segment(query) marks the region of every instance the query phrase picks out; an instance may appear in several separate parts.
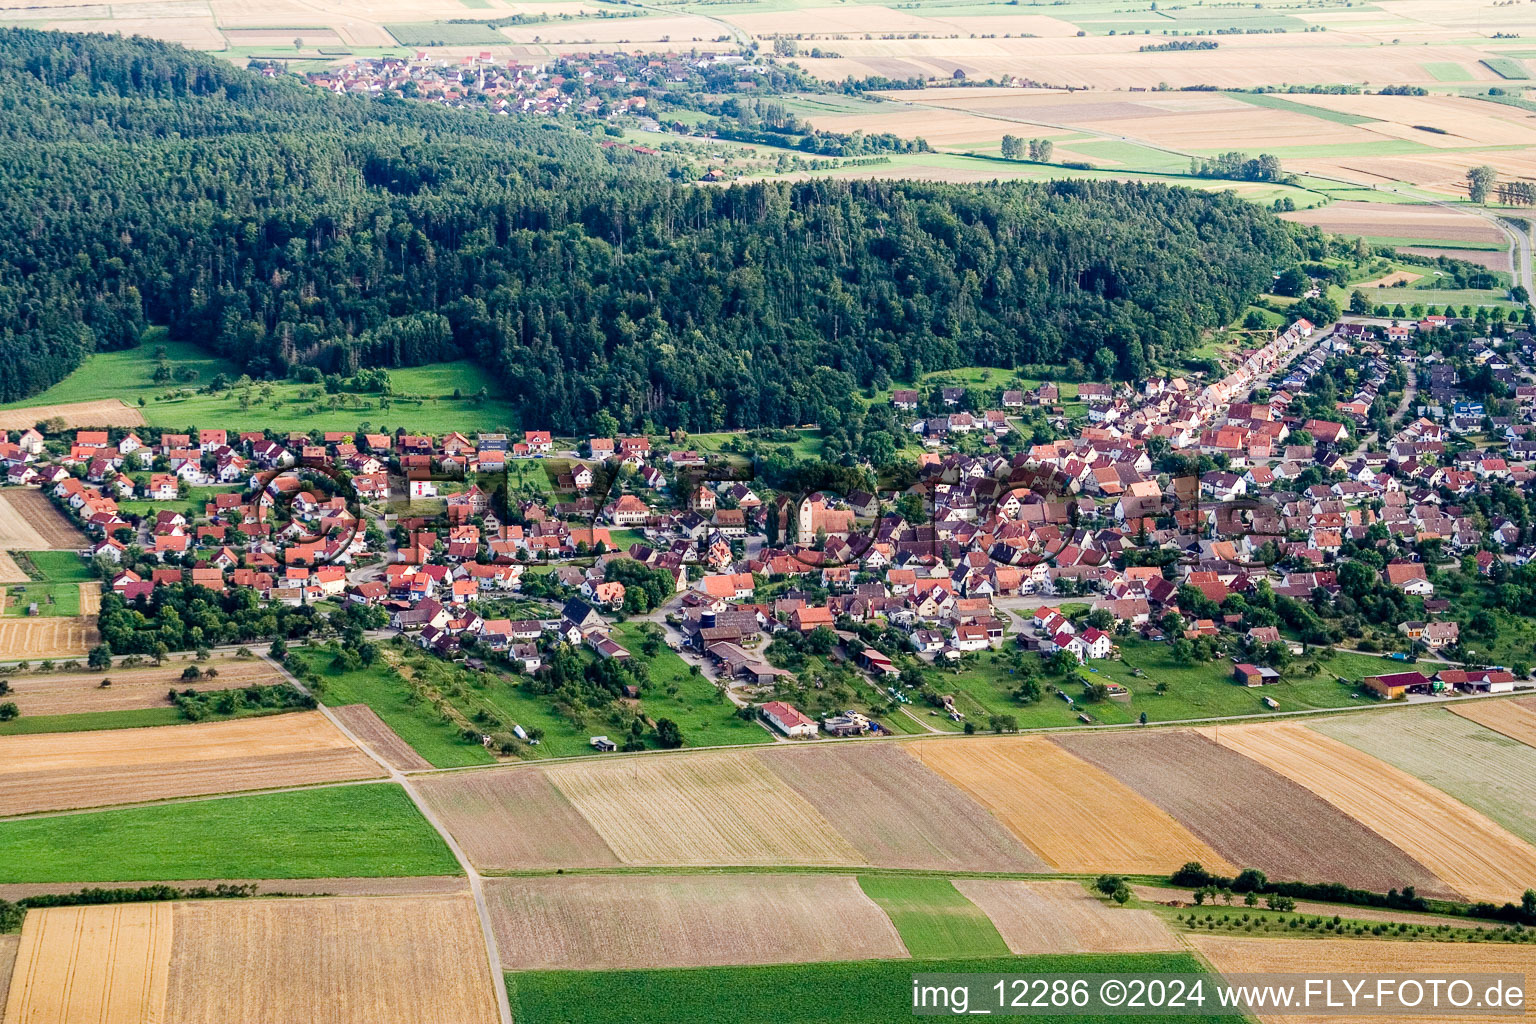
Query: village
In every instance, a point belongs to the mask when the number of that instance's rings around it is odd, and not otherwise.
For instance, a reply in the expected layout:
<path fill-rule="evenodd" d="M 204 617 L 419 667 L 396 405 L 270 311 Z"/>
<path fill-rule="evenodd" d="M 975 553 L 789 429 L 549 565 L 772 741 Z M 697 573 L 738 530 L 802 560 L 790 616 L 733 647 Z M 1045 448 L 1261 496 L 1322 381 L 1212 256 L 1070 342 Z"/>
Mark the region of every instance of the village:
<path fill-rule="evenodd" d="M 1060 386 L 895 388 L 888 399 L 913 432 L 915 477 L 850 493 L 773 491 L 740 462 L 688 448 L 686 435 L 555 438 L 547 431 L 442 435 L 131 430 L 19 431 L 0 443 L 7 486 L 41 489 L 91 540 L 81 552 L 103 578 L 107 614 L 120 607 L 151 612 L 163 587 L 249 593 L 262 607 L 370 608 L 375 636 L 401 635 L 435 656 L 537 676 L 562 647 L 620 663 L 645 656 L 631 649 L 637 623 L 781 737 L 845 736 L 892 730 L 1014 729 L 1018 716 L 945 690 L 983 656 L 1019 683 L 1043 668 L 1073 723 L 1096 724 L 1132 684 L 1109 669 L 1130 645 L 1155 645 L 1233 688 L 1258 688 L 1262 710 L 1304 652 L 1340 650 L 1379 669 L 1355 673 L 1362 697 L 1428 699 L 1529 686 L 1529 661 L 1474 656 L 1455 610 L 1433 585 L 1443 563 L 1468 569 L 1491 586 L 1536 556 L 1526 521 L 1503 500 L 1536 482 L 1536 391 L 1528 369 L 1536 341 L 1523 332 L 1473 341 L 1462 365 L 1417 342 L 1456 326 L 1443 316 L 1408 324 L 1355 319 L 1321 330 L 1303 319 L 1235 357 L 1220 379 L 1166 376 L 1131 385 L 1079 382 L 1075 392 L 1086 413 L 1064 421 Z M 1511 396 L 1512 415 L 1493 416 L 1463 389 L 1456 365 L 1477 366 Z M 1025 413 L 1070 425 L 1068 436 L 1005 451 L 1003 443 Z M 832 664 L 857 698 L 837 706 L 816 673 Z M 517 466 L 535 466 L 547 486 L 531 492 Z M 1041 701 L 1039 684 L 1021 682 L 1019 705 Z M 1383 433 L 1378 405 L 1388 392 L 1398 397 Z M 1334 395 L 1331 414 L 1318 410 L 1317 393 Z"/>

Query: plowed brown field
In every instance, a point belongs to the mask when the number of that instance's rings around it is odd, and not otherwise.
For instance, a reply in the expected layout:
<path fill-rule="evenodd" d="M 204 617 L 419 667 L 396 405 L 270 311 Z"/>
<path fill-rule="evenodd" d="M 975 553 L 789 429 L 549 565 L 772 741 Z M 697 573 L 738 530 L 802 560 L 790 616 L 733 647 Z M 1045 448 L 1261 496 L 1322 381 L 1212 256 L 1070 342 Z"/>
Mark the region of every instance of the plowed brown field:
<path fill-rule="evenodd" d="M 993 818 L 950 783 L 888 744 L 854 745 L 781 746 L 758 751 L 756 755 L 828 819 L 871 864 L 916 869 L 1026 872 L 1043 871 L 1046 866 Z"/>
<path fill-rule="evenodd" d="M 360 704 L 333 708 L 331 713 L 366 745 L 393 767 L 402 770 L 429 769 L 433 766 L 394 732 L 369 706 Z"/>
<path fill-rule="evenodd" d="M 1109 775 L 1042 737 L 990 737 L 903 743 L 902 748 L 980 802 L 1051 866 L 1064 871 L 1166 873 L 1191 860 L 1225 874 L 1235 871 L 1231 864 L 1167 814 Z"/>
<path fill-rule="evenodd" d="M 1458 715 L 1501 734 L 1536 748 L 1536 708 L 1529 707 L 1524 700 L 1479 700 L 1472 702 L 1450 705 L 1449 710 Z"/>
<path fill-rule="evenodd" d="M 1023 881 L 992 879 L 955 879 L 953 885 L 992 920 L 1013 954 L 1098 952 L 1138 952 L 1177 949 L 1181 945 L 1157 915 L 1149 911 L 1110 906 L 1092 896 L 1076 881 Z"/>
<path fill-rule="evenodd" d="M 184 665 L 178 663 L 155 668 L 100 671 L 102 672 L 10 676 L 12 691 L 5 699 L 14 701 L 24 716 L 53 715 L 133 709 L 167 706 L 167 690 L 186 686 L 180 678 Z M 200 681 L 195 686 L 200 692 L 278 683 L 282 679 L 268 664 L 258 661 L 217 662 L 219 677 Z M 113 686 L 104 689 L 99 685 L 103 678 L 110 678 Z"/>
<path fill-rule="evenodd" d="M 649 865 L 863 865 L 865 861 L 816 809 L 775 776 L 750 752 L 725 751 L 626 759 L 622 761 L 577 763 L 548 769 L 549 777 L 592 825 L 624 863 Z"/>
<path fill-rule="evenodd" d="M 1218 741 L 1299 783 L 1373 830 L 1422 863 L 1436 865 L 1436 874 L 1466 897 L 1500 902 L 1518 898 L 1536 876 L 1536 848 L 1442 791 L 1374 757 L 1293 721 L 1220 728 Z"/>
<path fill-rule="evenodd" d="M 213 723 L 76 733 L 0 736 L 0 815 L 155 800 L 175 797 L 379 777 L 384 774 L 377 764 L 316 711 Z"/>
<path fill-rule="evenodd" d="M 173 935 L 172 905 L 163 902 L 104 906 L 63 907 L 29 911 L 25 919 L 3 1020 L 20 1024 L 141 1024 L 164 1021 L 167 985 Z"/>
<path fill-rule="evenodd" d="M 1174 817 L 1233 864 L 1263 869 L 1271 877 L 1290 880 L 1333 881 L 1378 892 L 1413 885 L 1422 893 L 1450 896 L 1454 893 L 1426 867 L 1319 796 L 1265 766 L 1192 731 L 1162 729 L 1102 735 L 1060 735 L 1054 741 L 1106 771 Z"/>
<path fill-rule="evenodd" d="M 167 1010 L 168 1024 L 230 1024 L 235 1021 L 274 1024 L 466 1024 L 495 1024 L 499 1019 L 491 986 L 502 981 L 491 977 L 474 905 L 467 895 L 314 898 L 291 900 L 226 900 L 177 904 Z"/>
<path fill-rule="evenodd" d="M 579 876 L 487 879 L 486 890 L 503 965 L 509 970 L 554 969 L 605 969 L 782 963 L 904 957 L 908 953 L 889 917 L 863 893 L 853 876 L 731 874 L 720 876 Z"/>
<path fill-rule="evenodd" d="M 486 870 L 547 869 L 618 866 L 619 860 L 593 827 L 540 770 L 518 768 L 428 775 L 414 780 L 417 789 L 437 813 L 476 866 Z"/>
<path fill-rule="evenodd" d="M 1247 939 L 1194 934 L 1189 939 L 1195 949 L 1221 973 L 1270 972 L 1307 975 L 1323 970 L 1368 971 L 1373 973 L 1453 976 L 1470 973 L 1495 973 L 1536 975 L 1536 949 L 1529 945 L 1480 943 L 1466 944 L 1340 939 Z M 1271 1015 L 1259 1015 L 1264 1024 L 1380 1024 L 1391 1017 L 1380 1015 Z M 1446 1015 L 1447 1021 L 1536 1020 L 1536 1003 L 1527 998 L 1523 1016 Z M 1403 1019 L 1428 1021 L 1435 1018 L 1431 1015 Z"/>

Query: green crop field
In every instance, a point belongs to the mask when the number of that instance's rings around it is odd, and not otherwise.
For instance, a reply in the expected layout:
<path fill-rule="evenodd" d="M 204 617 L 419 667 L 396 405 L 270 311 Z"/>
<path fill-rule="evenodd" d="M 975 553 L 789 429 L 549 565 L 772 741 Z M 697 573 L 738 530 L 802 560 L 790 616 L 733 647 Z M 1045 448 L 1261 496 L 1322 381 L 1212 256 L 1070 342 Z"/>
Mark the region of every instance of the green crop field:
<path fill-rule="evenodd" d="M 1269 93 L 1230 92 L 1223 95 L 1255 106 L 1288 111 L 1327 121 L 1348 125 L 1357 125 L 1376 122 L 1378 118 L 1335 111 Z"/>
<path fill-rule="evenodd" d="M 441 838 L 423 818 L 401 788 L 391 783 L 339 786 L 284 793 L 210 799 L 95 812 L 0 821 L 0 882 L 89 882 L 240 878 L 374 877 L 459 874 L 457 863 Z"/>
<path fill-rule="evenodd" d="M 769 966 L 617 971 L 559 971 L 512 973 L 506 975 L 514 1019 L 520 1024 L 791 1024 L 893 1024 L 912 1021 L 912 976 L 917 973 L 1116 973 L 1203 972 L 1200 962 L 1189 954 L 1124 954 L 1116 955 L 1064 955 L 951 960 L 904 960 Z M 1031 1024 L 1107 1024 L 1125 1019 L 1120 1016 L 1056 1016 L 1030 1015 Z M 1161 1021 L 1218 1024 L 1241 1022 L 1241 1016 L 1214 1013 L 1195 1017 L 1160 1017 Z"/>
<path fill-rule="evenodd" d="M 1504 79 L 1522 80 L 1531 78 L 1530 72 L 1523 61 L 1507 57 L 1500 57 L 1496 58 L 1485 58 L 1480 62 Z"/>
<path fill-rule="evenodd" d="M 416 22 L 412 23 L 386 23 L 383 27 L 403 46 L 425 46 L 508 45 L 509 38 L 485 23 L 459 24 L 443 22 Z"/>
<path fill-rule="evenodd" d="M 1002 956 L 1008 954 L 1008 948 L 991 920 L 944 877 L 860 876 L 860 888 L 888 914 L 910 954 L 920 957 Z"/>
<path fill-rule="evenodd" d="M 19 560 L 23 568 L 34 573 L 39 580 L 52 583 L 75 582 L 88 582 L 96 579 L 91 566 L 74 551 L 34 551 L 25 553 Z"/>
<path fill-rule="evenodd" d="M 184 717 L 178 707 L 168 706 L 161 707 L 39 716 L 23 716 L 0 724 L 0 736 L 10 735 L 94 731 L 187 724 L 191 721 Z M 281 714 L 300 709 L 264 708 L 241 708 L 228 715 L 220 714 L 210 708 L 199 721 L 206 722 Z"/>
<path fill-rule="evenodd" d="M 1422 66 L 1436 81 L 1452 82 L 1472 81 L 1473 77 L 1462 65 L 1452 62 L 1428 62 Z"/>

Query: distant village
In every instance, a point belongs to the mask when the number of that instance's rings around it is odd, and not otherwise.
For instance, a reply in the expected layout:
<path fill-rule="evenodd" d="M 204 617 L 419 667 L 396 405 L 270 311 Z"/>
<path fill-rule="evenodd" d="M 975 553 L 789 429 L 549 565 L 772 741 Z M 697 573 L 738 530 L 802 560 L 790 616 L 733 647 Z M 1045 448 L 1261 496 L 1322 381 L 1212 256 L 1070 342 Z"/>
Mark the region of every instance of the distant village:
<path fill-rule="evenodd" d="M 1226 643 L 1235 685 L 1263 686 L 1277 675 L 1259 656 L 1268 648 L 1302 646 L 1275 626 L 1247 626 L 1227 598 L 1267 593 L 1325 610 L 1342 590 L 1350 545 L 1393 551 L 1371 586 L 1400 593 L 1415 615 L 1394 624 L 1406 648 L 1432 656 L 1458 650 L 1459 622 L 1435 592 L 1426 546 L 1489 577 L 1536 558 L 1529 525 L 1472 508 L 1477 496 L 1536 485 L 1536 338 L 1523 331 L 1474 340 L 1458 361 L 1506 388 L 1514 414 L 1491 416 L 1449 360 L 1410 343 L 1454 322 L 1434 316 L 1412 324 L 1355 318 L 1321 331 L 1304 319 L 1235 355 L 1222 378 L 1162 376 L 1135 384 L 1077 383 L 1081 415 L 1066 417 L 1062 384 L 898 388 L 887 395 L 918 443 L 917 478 L 899 491 L 776 493 L 752 479 L 711 480 L 723 457 L 690 448 L 685 435 L 555 438 L 547 431 L 442 435 L 129 430 L 11 431 L 0 444 L 7 486 L 41 488 L 92 538 L 81 554 L 101 565 L 108 591 L 133 607 L 150 608 L 161 586 L 189 584 L 283 606 L 366 604 L 384 609 L 390 627 L 443 658 L 495 657 L 535 674 L 560 643 L 620 661 L 636 656 L 614 636 L 614 621 L 639 613 L 666 627 L 666 640 L 784 736 L 859 734 L 875 727 L 859 712 L 813 718 L 772 695 L 781 675 L 764 648 L 775 636 L 828 636 L 882 698 L 909 699 L 888 638 L 934 666 L 1005 646 L 1086 664 L 1115 656 L 1121 638 Z M 1509 666 L 1462 669 L 1447 662 L 1428 672 L 1386 670 L 1364 682 L 1382 698 L 1524 686 Z M 1002 450 L 1019 417 L 1040 412 L 1070 427 L 1069 437 Z M 665 576 L 665 601 L 636 603 L 619 568 L 632 562 Z M 1370 428 L 1371 412 L 1395 372 L 1405 394 L 1384 436 Z M 1352 380 L 1324 416 L 1308 398 L 1326 378 Z M 547 488 L 507 487 L 509 466 L 545 469 Z M 1067 600 L 1086 605 L 1093 625 L 1060 609 Z M 511 600 L 539 613 L 496 614 Z M 1200 470 L 1168 473 L 1170 458 Z"/>

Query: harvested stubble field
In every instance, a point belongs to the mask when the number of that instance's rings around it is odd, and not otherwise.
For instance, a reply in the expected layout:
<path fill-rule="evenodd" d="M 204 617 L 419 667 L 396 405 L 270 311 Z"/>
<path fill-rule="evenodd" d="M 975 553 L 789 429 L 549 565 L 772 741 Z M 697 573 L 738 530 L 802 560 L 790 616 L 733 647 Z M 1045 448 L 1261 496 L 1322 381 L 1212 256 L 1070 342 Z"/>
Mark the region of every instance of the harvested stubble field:
<path fill-rule="evenodd" d="M 49 658 L 70 658 L 86 655 L 90 648 L 100 642 L 95 617 L 69 617 L 46 616 L 33 618 L 21 617 L 8 617 L 0 620 L 0 660 L 33 660 Z"/>
<path fill-rule="evenodd" d="M 1506 239 L 1496 226 L 1478 216 L 1438 206 L 1342 201 L 1282 215 L 1284 219 L 1317 226 L 1331 233 L 1356 236 L 1380 236 L 1500 244 Z"/>
<path fill-rule="evenodd" d="M 63 907 L 31 911 L 26 915 L 3 1020 L 20 1024 L 73 1024 L 87 1020 L 99 1024 L 136 1024 L 166 1021 L 165 1009 L 174 930 L 172 905 L 164 902 L 114 905 Z"/>
<path fill-rule="evenodd" d="M 1516 700 L 1482 700 L 1449 706 L 1453 713 L 1532 747 L 1536 747 L 1536 699 L 1525 698 Z"/>
<path fill-rule="evenodd" d="M 1322 798 L 1263 765 L 1190 730 L 1120 732 L 1114 736 L 1064 735 L 1053 741 L 1109 773 L 1164 810 L 1235 865 L 1260 868 L 1273 878 L 1309 881 L 1335 881 L 1354 887 L 1380 891 L 1413 885 L 1422 893 L 1449 896 L 1453 893 L 1429 869 Z M 1291 823 L 1294 827 L 1276 827 L 1277 822 Z"/>
<path fill-rule="evenodd" d="M 0 550 L 0 584 L 17 583 L 25 583 L 29 581 L 28 575 L 20 567 L 8 551 Z"/>
<path fill-rule="evenodd" d="M 1336 965 L 1360 965 L 1371 973 L 1427 975 L 1437 972 L 1452 976 L 1471 973 L 1536 974 L 1536 949 L 1529 945 L 1406 942 L 1341 939 L 1254 939 L 1194 934 L 1188 941 L 1221 974 L 1276 972 L 1300 975 L 1317 972 L 1322 964 L 1327 969 L 1337 969 Z M 1378 1024 L 1388 1018 L 1381 1015 L 1259 1015 L 1264 1024 Z M 1536 1020 L 1536 1004 L 1527 999 L 1525 1014 L 1514 1017 L 1454 1016 L 1453 1020 Z"/>
<path fill-rule="evenodd" d="M 0 490 L 0 548 L 13 551 L 54 550 L 74 550 L 86 546 L 86 539 L 40 490 L 16 488 Z"/>
<path fill-rule="evenodd" d="M 1466 897 L 1501 902 L 1518 897 L 1536 876 L 1536 848 L 1445 793 L 1388 764 L 1294 721 L 1229 727 L 1219 730 L 1218 742 L 1256 760 L 1315 793 L 1424 864 L 1435 864 L 1441 880 Z"/>
<path fill-rule="evenodd" d="M 864 745 L 779 746 L 757 752 L 757 757 L 829 819 L 871 865 L 938 870 L 1032 872 L 1045 870 L 1045 865 L 992 817 L 953 785 L 888 744 Z"/>
<path fill-rule="evenodd" d="M 822 814 L 769 771 L 751 752 L 710 752 L 698 754 L 654 756 L 613 762 L 584 762 L 547 769 L 550 778 L 598 832 L 623 863 L 646 865 L 862 865 L 866 862 Z"/>
<path fill-rule="evenodd" d="M 17 955 L 20 939 L 20 935 L 0 935 L 0 1022 L 4 1019 L 6 1004 L 15 961 Z"/>
<path fill-rule="evenodd" d="M 519 768 L 450 773 L 420 777 L 414 784 L 478 868 L 489 871 L 531 869 L 596 868 L 618 866 L 619 860 L 603 839 L 542 770 Z"/>
<path fill-rule="evenodd" d="M 147 880 L 121 884 L 95 883 L 88 887 L 109 889 L 126 888 L 132 889 L 161 884 L 185 890 L 223 885 L 255 885 L 257 896 L 379 896 L 424 895 L 469 892 L 466 877 L 446 875 L 411 877 L 349 877 L 327 878 L 244 878 Z M 71 894 L 79 892 L 83 883 L 79 881 L 64 882 L 0 883 L 0 899 L 15 901 L 29 896 Z"/>
<path fill-rule="evenodd" d="M 902 748 L 980 802 L 1051 866 L 1062 871 L 1166 873 L 1191 860 L 1223 873 L 1236 872 L 1230 863 L 1168 815 L 1116 779 L 1040 737 L 987 737 L 905 743 Z"/>
<path fill-rule="evenodd" d="M 1529 842 L 1536 842 L 1536 749 L 1436 706 L 1392 714 L 1329 718 L 1312 724 L 1313 728 L 1415 776 L 1477 810 Z"/>
<path fill-rule="evenodd" d="M 23 716 L 40 716 L 137 709 L 167 706 L 167 693 L 171 688 L 182 689 L 187 685 L 181 681 L 182 664 L 163 667 L 79 673 L 10 676 L 11 693 L 6 698 L 15 702 Z M 217 664 L 218 678 L 198 680 L 196 687 L 200 692 L 274 684 L 283 680 L 265 661 L 222 661 Z M 104 678 L 110 678 L 112 686 L 104 689 L 99 685 Z"/>
<path fill-rule="evenodd" d="M 1511 268 L 1510 253 L 1506 250 L 1444 248 L 1421 246 L 1399 246 L 1399 251 L 1403 253 L 1434 258 L 1443 256 L 1475 264 L 1491 270 L 1509 272 Z"/>
<path fill-rule="evenodd" d="M 890 920 L 861 890 L 852 876 L 730 874 L 715 876 L 573 876 L 487 880 L 486 890 L 503 965 L 510 970 L 549 969 L 619 969 L 637 966 L 672 967 L 855 960 L 903 957 L 908 953 Z"/>
<path fill-rule="evenodd" d="M 0 736 L 0 816 L 219 793 L 380 777 L 381 768 L 317 712 L 301 712 L 282 716 L 185 725 L 79 733 Z"/>
<path fill-rule="evenodd" d="M 367 704 L 355 704 L 331 709 L 334 716 L 369 748 L 393 767 L 400 770 L 431 769 L 432 765 L 398 736 Z"/>
<path fill-rule="evenodd" d="M 1157 915 L 1145 910 L 1109 906 L 1091 895 L 1076 881 L 1024 881 L 993 879 L 956 879 L 953 885 L 989 917 L 1014 955 L 1074 952 L 1149 952 L 1179 949 L 1180 943 Z"/>
<path fill-rule="evenodd" d="M 311 1024 L 319 1014 L 330 1024 L 490 1024 L 498 1020 L 489 968 L 473 902 L 468 895 L 188 902 L 176 905 L 174 950 L 171 959 L 166 1020 L 181 1024 L 225 1024 L 232 1021 L 260 1021 L 266 1024 Z"/>
<path fill-rule="evenodd" d="M 67 428 L 112 427 L 130 427 L 146 425 L 139 410 L 128 405 L 121 400 L 115 398 L 62 404 L 43 405 L 0 411 L 0 430 L 24 430 L 46 420 L 62 418 Z M 98 26 L 94 31 L 102 31 Z"/>

